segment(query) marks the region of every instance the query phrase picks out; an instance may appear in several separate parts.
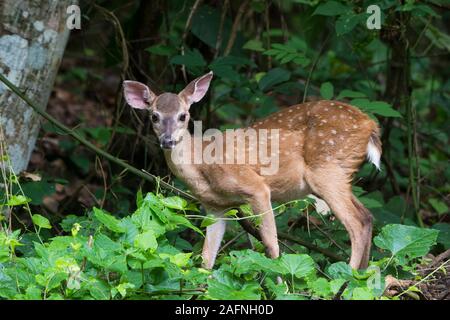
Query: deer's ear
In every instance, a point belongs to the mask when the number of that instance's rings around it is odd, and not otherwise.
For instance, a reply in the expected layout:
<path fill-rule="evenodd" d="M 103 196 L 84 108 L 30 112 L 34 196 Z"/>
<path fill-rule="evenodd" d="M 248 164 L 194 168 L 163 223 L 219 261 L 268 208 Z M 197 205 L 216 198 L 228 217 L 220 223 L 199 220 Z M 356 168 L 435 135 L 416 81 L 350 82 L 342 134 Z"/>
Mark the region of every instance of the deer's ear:
<path fill-rule="evenodd" d="M 130 81 L 128 80 L 123 82 L 124 95 L 125 99 L 130 106 L 134 108 L 141 109 L 148 109 L 150 105 L 156 96 L 147 86 L 139 82 L 135 81 Z"/>
<path fill-rule="evenodd" d="M 213 77 L 213 73 L 211 70 L 210 72 L 194 80 L 186 86 L 186 88 L 181 91 L 179 95 L 185 100 L 188 105 L 195 103 L 201 100 L 205 95 L 208 90 L 211 81 Z"/>

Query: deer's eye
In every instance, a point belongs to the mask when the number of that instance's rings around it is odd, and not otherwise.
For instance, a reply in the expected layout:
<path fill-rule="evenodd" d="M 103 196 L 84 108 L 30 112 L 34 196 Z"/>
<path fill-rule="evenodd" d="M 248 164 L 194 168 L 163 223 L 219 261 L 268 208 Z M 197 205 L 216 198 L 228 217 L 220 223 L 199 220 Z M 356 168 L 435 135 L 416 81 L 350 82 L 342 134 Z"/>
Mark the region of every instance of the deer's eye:
<path fill-rule="evenodd" d="M 151 120 L 153 123 L 157 123 L 159 121 L 159 117 L 155 114 L 152 114 L 151 116 Z"/>
<path fill-rule="evenodd" d="M 186 114 L 181 114 L 179 117 L 179 121 L 184 122 L 186 119 Z"/>

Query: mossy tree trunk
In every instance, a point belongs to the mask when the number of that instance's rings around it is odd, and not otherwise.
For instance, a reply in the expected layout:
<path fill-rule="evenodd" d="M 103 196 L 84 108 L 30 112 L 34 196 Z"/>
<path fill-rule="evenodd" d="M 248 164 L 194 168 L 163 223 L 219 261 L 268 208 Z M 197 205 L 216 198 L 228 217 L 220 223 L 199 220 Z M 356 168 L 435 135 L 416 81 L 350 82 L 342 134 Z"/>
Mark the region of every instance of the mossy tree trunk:
<path fill-rule="evenodd" d="M 66 11 L 69 5 L 75 4 L 73 0 L 28 0 L 24 1 L 10 0 L 1 0 L 0 5 L 0 72 L 36 102 L 40 106 L 45 107 L 52 89 L 56 74 L 63 55 L 69 34 L 66 22 L 69 16 Z M 39 132 L 40 122 L 39 116 L 13 93 L 2 84 L 0 84 L 0 125 L 3 132 L 4 142 L 7 147 L 7 152 L 13 168 L 16 173 L 26 169 Z"/>

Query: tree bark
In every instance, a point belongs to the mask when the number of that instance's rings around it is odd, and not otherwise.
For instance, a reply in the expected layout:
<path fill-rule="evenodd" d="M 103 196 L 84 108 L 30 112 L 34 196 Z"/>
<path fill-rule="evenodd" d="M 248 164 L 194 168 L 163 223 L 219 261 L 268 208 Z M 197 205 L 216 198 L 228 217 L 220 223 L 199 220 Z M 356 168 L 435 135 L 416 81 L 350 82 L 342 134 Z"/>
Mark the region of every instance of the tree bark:
<path fill-rule="evenodd" d="M 52 89 L 56 74 L 63 55 L 69 34 L 66 22 L 69 15 L 65 12 L 69 6 L 75 3 L 71 0 L 28 0 L 24 1 L 10 0 L 1 0 L 0 5 L 0 72 L 24 92 L 40 106 L 45 107 Z M 13 93 L 0 82 L 0 125 L 3 130 L 8 155 L 12 165 L 12 169 L 17 173 L 26 169 L 39 132 L 40 124 L 39 116 Z"/>

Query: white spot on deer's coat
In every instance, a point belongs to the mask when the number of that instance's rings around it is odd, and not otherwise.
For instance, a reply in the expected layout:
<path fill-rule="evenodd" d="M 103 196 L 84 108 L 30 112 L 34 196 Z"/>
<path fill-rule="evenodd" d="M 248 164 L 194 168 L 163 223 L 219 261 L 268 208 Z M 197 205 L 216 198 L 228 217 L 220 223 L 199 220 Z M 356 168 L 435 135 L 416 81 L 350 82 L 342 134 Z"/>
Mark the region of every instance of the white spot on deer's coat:
<path fill-rule="evenodd" d="M 332 134 L 336 135 L 337 133 L 337 131 L 333 129 L 331 131 Z"/>

